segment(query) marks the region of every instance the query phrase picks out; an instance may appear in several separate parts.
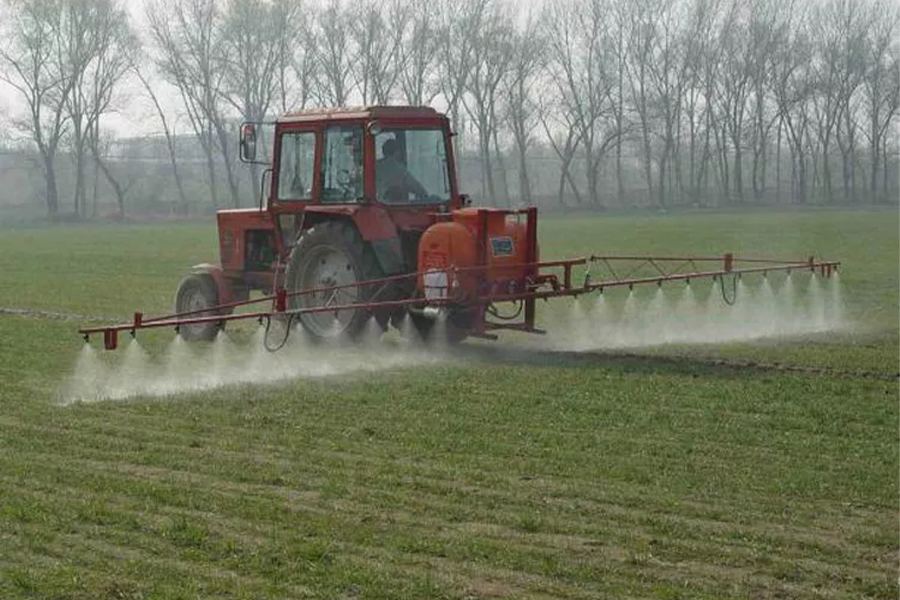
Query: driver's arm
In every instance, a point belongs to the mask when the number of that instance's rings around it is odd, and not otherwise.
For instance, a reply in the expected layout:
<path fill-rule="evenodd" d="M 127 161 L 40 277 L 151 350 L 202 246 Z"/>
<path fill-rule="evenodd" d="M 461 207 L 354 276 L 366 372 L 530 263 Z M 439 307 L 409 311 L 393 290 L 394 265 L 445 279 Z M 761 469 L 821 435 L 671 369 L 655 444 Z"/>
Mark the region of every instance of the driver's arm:
<path fill-rule="evenodd" d="M 408 171 L 405 171 L 404 176 L 404 185 L 405 189 L 417 196 L 424 198 L 428 196 L 428 192 L 421 183 L 416 180 Z"/>

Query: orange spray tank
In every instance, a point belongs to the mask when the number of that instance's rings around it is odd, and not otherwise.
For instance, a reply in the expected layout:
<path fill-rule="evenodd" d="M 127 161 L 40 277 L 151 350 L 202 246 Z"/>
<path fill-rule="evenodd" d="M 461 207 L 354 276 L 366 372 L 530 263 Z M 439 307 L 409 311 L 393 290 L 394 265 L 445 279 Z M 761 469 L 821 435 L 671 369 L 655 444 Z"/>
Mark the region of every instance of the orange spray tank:
<path fill-rule="evenodd" d="M 418 252 L 419 288 L 427 298 L 449 298 L 462 300 L 477 293 L 510 292 L 522 289 L 529 270 L 527 265 L 529 253 L 526 223 L 516 215 L 500 209 L 466 208 L 451 212 L 450 220 L 437 223 L 428 228 L 421 238 Z M 485 289 L 476 289 L 480 281 Z"/>

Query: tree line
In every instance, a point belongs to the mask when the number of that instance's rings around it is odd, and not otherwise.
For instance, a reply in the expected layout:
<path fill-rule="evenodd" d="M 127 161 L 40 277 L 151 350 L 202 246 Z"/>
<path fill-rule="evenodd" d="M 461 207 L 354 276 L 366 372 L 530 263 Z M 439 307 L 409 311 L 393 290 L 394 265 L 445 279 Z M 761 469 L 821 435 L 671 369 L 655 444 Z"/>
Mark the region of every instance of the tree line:
<path fill-rule="evenodd" d="M 105 120 L 140 95 L 151 101 L 165 147 L 175 203 L 185 213 L 198 203 L 187 183 L 178 127 L 188 128 L 201 153 L 209 207 L 249 205 L 263 174 L 234 160 L 237 121 L 260 121 L 294 109 L 355 104 L 431 104 L 447 112 L 458 129 L 457 148 L 468 189 L 487 203 L 561 203 L 587 208 L 641 205 L 895 202 L 897 193 L 897 114 L 900 103 L 899 9 L 890 0 L 545 0 L 525 10 L 512 0 L 323 0 L 147 0 L 140 15 L 128 13 L 124 0 L 0 0 L 3 12 L 0 75 L 23 108 L 5 117 L 39 159 L 47 213 L 55 216 L 68 199 L 75 214 L 88 214 L 88 186 L 105 182 L 123 212 L 130 187 Z M 178 95 L 179 110 L 169 109 L 160 89 L 163 82 Z M 71 184 L 60 190 L 57 173 L 62 160 L 73 174 Z"/>

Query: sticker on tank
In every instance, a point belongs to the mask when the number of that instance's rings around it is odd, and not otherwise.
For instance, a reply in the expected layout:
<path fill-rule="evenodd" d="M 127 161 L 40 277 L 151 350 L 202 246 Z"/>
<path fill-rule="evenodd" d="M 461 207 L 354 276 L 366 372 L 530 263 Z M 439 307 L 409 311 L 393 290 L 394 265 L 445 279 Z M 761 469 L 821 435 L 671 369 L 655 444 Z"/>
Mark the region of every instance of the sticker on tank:
<path fill-rule="evenodd" d="M 514 254 L 514 243 L 512 237 L 495 237 L 490 239 L 493 256 L 497 257 L 502 256 L 510 256 Z"/>

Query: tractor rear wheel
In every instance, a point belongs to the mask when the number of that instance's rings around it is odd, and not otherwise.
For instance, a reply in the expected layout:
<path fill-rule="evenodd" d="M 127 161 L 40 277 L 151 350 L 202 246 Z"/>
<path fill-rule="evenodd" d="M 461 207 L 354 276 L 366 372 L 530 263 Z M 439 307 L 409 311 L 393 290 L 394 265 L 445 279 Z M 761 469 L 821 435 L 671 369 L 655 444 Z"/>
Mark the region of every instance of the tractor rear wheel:
<path fill-rule="evenodd" d="M 285 287 L 288 293 L 316 288 L 321 291 L 289 297 L 288 310 L 308 309 L 353 304 L 369 301 L 378 290 L 378 286 L 355 286 L 359 282 L 381 278 L 382 272 L 372 252 L 366 247 L 353 226 L 343 221 L 325 221 L 305 230 L 291 252 L 285 278 Z M 300 313 L 298 318 L 305 331 L 315 340 L 353 339 L 361 333 L 372 312 L 367 309 L 357 308 L 344 310 Z"/>
<path fill-rule="evenodd" d="M 175 301 L 175 313 L 200 311 L 217 305 L 219 301 L 218 289 L 211 275 L 203 273 L 191 273 L 183 278 L 177 289 Z M 208 322 L 195 324 L 183 325 L 179 326 L 179 333 L 185 341 L 210 341 L 214 339 L 223 324 L 216 322 Z M 216 314 L 213 310 L 191 314 L 185 318 L 210 316 Z"/>

